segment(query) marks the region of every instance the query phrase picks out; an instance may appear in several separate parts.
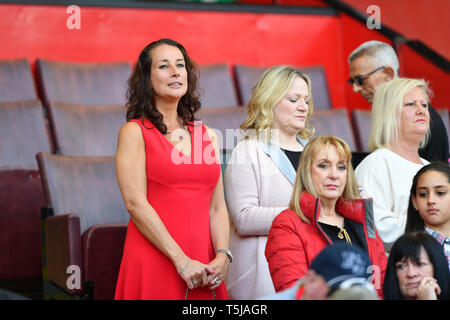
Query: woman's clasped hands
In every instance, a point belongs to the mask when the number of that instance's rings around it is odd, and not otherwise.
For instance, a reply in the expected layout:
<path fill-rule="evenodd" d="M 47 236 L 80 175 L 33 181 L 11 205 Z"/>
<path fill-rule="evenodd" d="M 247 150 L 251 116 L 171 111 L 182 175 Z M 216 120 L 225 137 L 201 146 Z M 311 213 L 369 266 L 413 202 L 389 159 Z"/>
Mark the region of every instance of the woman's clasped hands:
<path fill-rule="evenodd" d="M 177 269 L 178 273 L 183 279 L 186 283 L 188 288 L 191 289 L 207 286 L 212 290 L 216 289 L 220 285 L 224 278 L 227 272 L 228 264 L 226 256 L 219 255 L 207 265 L 200 262 L 196 260 L 193 260 L 188 257 L 186 257 L 184 264 L 177 264 Z"/>

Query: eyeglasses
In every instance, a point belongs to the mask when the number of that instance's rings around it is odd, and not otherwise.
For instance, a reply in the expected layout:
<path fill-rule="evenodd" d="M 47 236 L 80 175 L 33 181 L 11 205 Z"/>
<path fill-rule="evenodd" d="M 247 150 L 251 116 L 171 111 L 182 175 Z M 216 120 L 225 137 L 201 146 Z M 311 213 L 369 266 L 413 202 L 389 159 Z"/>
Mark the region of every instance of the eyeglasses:
<path fill-rule="evenodd" d="M 371 75 L 376 72 L 385 68 L 384 66 L 381 66 L 368 73 L 365 74 L 357 77 L 355 79 L 351 78 L 346 81 L 349 83 L 352 87 L 354 83 L 359 84 L 357 85 L 362 86 L 365 80 Z"/>

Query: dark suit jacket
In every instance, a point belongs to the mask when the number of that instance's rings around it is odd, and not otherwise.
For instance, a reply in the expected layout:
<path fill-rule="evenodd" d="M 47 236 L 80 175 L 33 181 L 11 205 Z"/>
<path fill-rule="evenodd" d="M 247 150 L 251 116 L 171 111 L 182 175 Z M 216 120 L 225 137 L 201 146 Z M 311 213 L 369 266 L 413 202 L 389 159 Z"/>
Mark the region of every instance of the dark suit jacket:
<path fill-rule="evenodd" d="M 429 161 L 440 161 L 448 164 L 449 152 L 449 146 L 447 132 L 444 124 L 440 116 L 433 107 L 429 104 L 430 124 L 430 130 L 431 136 L 427 145 L 423 148 L 419 149 L 419 156 Z"/>

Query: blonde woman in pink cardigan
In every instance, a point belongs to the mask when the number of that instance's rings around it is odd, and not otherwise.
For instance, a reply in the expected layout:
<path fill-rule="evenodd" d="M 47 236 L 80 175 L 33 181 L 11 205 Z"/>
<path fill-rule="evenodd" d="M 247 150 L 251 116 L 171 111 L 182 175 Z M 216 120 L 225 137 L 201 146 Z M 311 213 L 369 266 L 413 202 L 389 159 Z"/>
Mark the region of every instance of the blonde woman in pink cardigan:
<path fill-rule="evenodd" d="M 307 141 L 314 133 L 314 129 L 308 122 L 313 110 L 310 79 L 304 74 L 289 66 L 275 66 L 267 70 L 259 81 L 247 106 L 249 118 L 240 126 L 245 132 L 245 138 L 236 145 L 225 173 L 225 195 L 232 222 L 230 241 L 230 248 L 234 256 L 234 262 L 230 265 L 226 283 L 230 299 L 255 299 L 275 293 L 264 252 L 268 234 L 273 220 L 279 213 L 288 207 L 294 184 L 298 162 L 302 151 Z"/>

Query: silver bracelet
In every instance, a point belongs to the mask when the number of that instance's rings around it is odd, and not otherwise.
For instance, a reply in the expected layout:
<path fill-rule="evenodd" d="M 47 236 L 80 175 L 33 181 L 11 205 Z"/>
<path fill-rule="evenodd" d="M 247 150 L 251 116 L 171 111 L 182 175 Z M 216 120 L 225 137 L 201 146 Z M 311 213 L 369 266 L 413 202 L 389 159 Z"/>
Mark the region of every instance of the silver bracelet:
<path fill-rule="evenodd" d="M 178 275 L 181 275 L 187 267 L 190 261 L 190 257 L 188 257 L 188 261 L 187 262 L 180 272 L 179 271 Z"/>
<path fill-rule="evenodd" d="M 233 256 L 230 250 L 229 249 L 225 249 L 221 248 L 216 251 L 216 254 L 221 253 L 225 253 L 228 258 L 228 259 L 231 264 L 233 260 Z"/>

